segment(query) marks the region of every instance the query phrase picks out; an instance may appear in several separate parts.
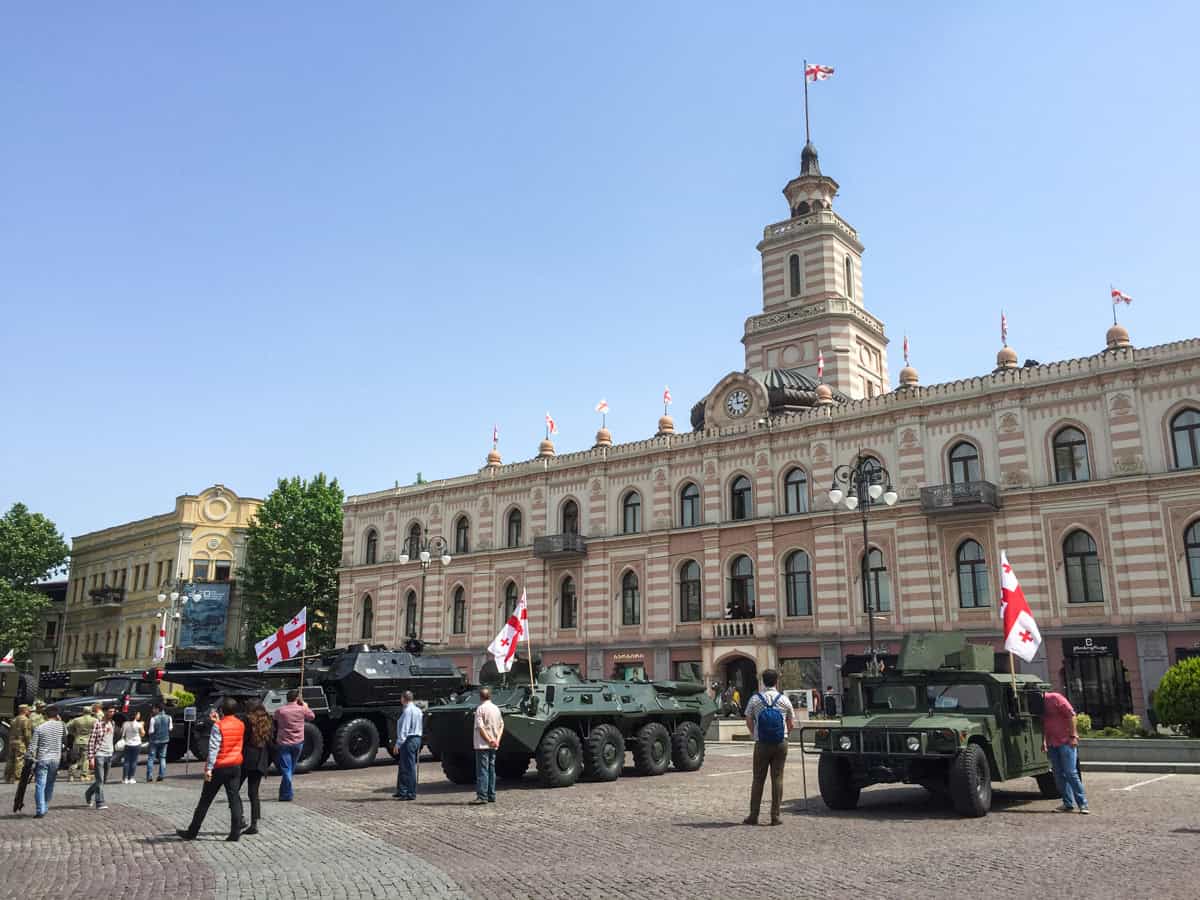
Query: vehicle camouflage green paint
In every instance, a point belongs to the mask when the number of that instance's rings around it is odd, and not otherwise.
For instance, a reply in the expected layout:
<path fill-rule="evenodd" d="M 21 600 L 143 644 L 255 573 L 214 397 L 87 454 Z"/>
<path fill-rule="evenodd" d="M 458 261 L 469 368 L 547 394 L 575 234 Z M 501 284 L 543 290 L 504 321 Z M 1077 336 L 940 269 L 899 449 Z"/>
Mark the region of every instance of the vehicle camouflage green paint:
<path fill-rule="evenodd" d="M 635 770 L 641 775 L 660 775 L 672 764 L 679 771 L 699 770 L 705 757 L 705 733 L 717 710 L 702 683 L 689 681 L 633 682 L 582 679 L 573 666 L 557 663 L 540 671 L 531 685 L 525 662 L 518 662 L 505 680 L 480 675 L 492 690 L 492 699 L 502 713 L 505 727 L 497 758 L 497 777 L 507 780 L 523 778 L 532 758 L 543 786 L 566 788 L 581 778 L 608 782 L 622 775 L 626 749 L 632 751 Z M 426 714 L 424 731 L 427 745 L 441 757 L 444 774 L 455 784 L 475 783 L 473 748 L 474 715 L 481 698 L 476 687 L 445 704 L 431 705 Z"/>
<path fill-rule="evenodd" d="M 1016 675 L 1016 694 L 1011 673 L 995 673 L 993 648 L 969 644 L 961 634 L 918 634 L 905 637 L 897 668 L 875 675 L 864 673 L 849 676 L 841 724 L 804 730 L 821 751 L 818 770 L 821 795 L 828 808 L 840 810 L 856 808 L 861 789 L 877 783 L 918 783 L 936 795 L 948 795 L 956 810 L 964 816 L 984 816 L 991 808 L 992 782 L 1027 776 L 1035 778 L 1043 797 L 1059 796 L 1043 744 L 1043 699 L 1050 686 L 1034 675 Z"/>

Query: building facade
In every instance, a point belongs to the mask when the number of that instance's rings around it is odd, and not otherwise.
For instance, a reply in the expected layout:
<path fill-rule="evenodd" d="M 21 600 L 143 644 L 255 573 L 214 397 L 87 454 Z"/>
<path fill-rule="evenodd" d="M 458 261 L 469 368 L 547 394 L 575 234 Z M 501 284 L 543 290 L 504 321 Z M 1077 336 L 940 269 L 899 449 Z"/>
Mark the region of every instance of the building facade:
<path fill-rule="evenodd" d="M 179 605 L 180 615 L 170 636 L 175 648 L 172 658 L 221 659 L 224 648 L 239 646 L 243 637 L 241 606 L 237 595 L 235 573 L 243 563 L 246 531 L 262 500 L 240 496 L 219 483 L 198 494 L 177 497 L 173 511 L 73 538 L 59 667 L 107 667 L 134 668 L 152 663 L 163 605 L 157 597 L 175 591 L 197 600 Z"/>
<path fill-rule="evenodd" d="M 866 573 L 878 651 L 894 653 L 909 631 L 959 630 L 1000 649 L 997 558 L 1005 550 L 1043 631 L 1044 642 L 1035 663 L 1021 666 L 1065 687 L 1077 706 L 1108 724 L 1127 711 L 1144 713 L 1148 694 L 1171 662 L 1200 650 L 1200 339 L 1139 349 L 1119 325 L 1109 330 L 1091 357 L 1020 366 L 1015 350 L 1004 345 L 986 374 L 926 387 L 908 364 L 890 388 L 884 325 L 864 308 L 860 237 L 832 208 L 838 184 L 821 173 L 816 150 L 807 145 L 798 176 L 784 187 L 789 217 L 765 227 L 762 238 L 762 310 L 744 323 L 745 369 L 726 374 L 691 410 L 692 432 L 678 433 L 667 415 L 649 439 L 619 444 L 602 428 L 592 450 L 560 455 L 544 440 L 535 459 L 504 465 L 495 447 L 478 473 L 351 497 L 345 503 L 338 641 L 399 644 L 416 633 L 477 675 L 485 648 L 522 591 L 527 594 L 534 651 L 548 661 L 574 662 L 590 677 L 698 678 L 747 686 L 767 666 L 782 667 L 791 688 L 836 685 L 846 657 L 869 650 L 862 572 Z M 899 497 L 894 506 L 871 505 L 866 546 L 861 515 L 829 502 L 836 467 L 870 456 Z M 425 571 L 416 561 L 422 542 L 438 536 L 448 542 L 448 566 L 434 552 Z"/>
<path fill-rule="evenodd" d="M 56 667 L 63 630 L 68 585 L 68 581 L 52 581 L 35 584 L 32 589 L 44 594 L 48 601 L 29 647 L 30 671 L 35 674 L 50 671 Z"/>

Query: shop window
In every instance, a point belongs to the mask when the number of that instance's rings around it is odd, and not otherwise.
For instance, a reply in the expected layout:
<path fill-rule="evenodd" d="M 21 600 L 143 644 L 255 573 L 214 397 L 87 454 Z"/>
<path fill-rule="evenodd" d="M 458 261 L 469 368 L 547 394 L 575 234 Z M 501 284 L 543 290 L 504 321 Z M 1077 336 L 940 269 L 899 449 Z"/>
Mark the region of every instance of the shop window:
<path fill-rule="evenodd" d="M 812 616 L 811 577 L 810 556 L 804 550 L 797 550 L 788 555 L 785 560 L 785 587 L 787 616 Z"/>
<path fill-rule="evenodd" d="M 699 621 L 701 617 L 701 571 L 699 565 L 693 560 L 687 560 L 680 569 L 679 598 L 680 622 L 687 622 Z"/>
<path fill-rule="evenodd" d="M 1064 542 L 1063 549 L 1066 571 L 1068 603 L 1102 603 L 1104 598 L 1097 547 L 1091 535 L 1084 531 L 1078 530 L 1071 533 Z"/>
<path fill-rule="evenodd" d="M 361 620 L 360 639 L 366 641 L 371 639 L 373 635 L 373 604 L 371 596 L 367 595 L 363 598 L 361 610 Z"/>
<path fill-rule="evenodd" d="M 691 681 L 698 682 L 702 681 L 702 663 L 699 661 L 676 661 L 674 664 L 674 676 L 675 680 L 684 681 Z"/>
<path fill-rule="evenodd" d="M 701 512 L 701 498 L 699 489 L 696 484 L 689 482 L 682 489 L 680 495 L 680 523 L 681 527 L 693 527 L 701 524 L 702 519 Z"/>
<path fill-rule="evenodd" d="M 869 610 L 880 612 L 889 612 L 891 608 L 891 597 L 890 578 L 881 550 L 877 548 L 871 548 L 866 557 L 866 572 L 868 591 L 867 597 Z"/>
<path fill-rule="evenodd" d="M 563 504 L 562 511 L 562 533 L 567 534 L 579 534 L 579 508 L 577 503 L 573 500 L 568 500 Z"/>
<path fill-rule="evenodd" d="M 455 589 L 453 597 L 452 616 L 452 633 L 461 635 L 466 633 L 466 609 L 465 592 L 464 587 L 460 586 Z"/>
<path fill-rule="evenodd" d="M 522 540 L 522 515 L 520 509 L 514 509 L 508 514 L 507 525 L 507 547 L 512 548 L 520 547 Z"/>
<path fill-rule="evenodd" d="M 634 490 L 626 494 L 622 504 L 623 521 L 622 526 L 622 534 L 635 534 L 641 532 L 641 504 L 640 495 Z"/>
<path fill-rule="evenodd" d="M 978 450 L 971 442 L 962 441 L 955 444 L 949 453 L 950 469 L 950 479 L 952 484 L 962 484 L 981 480 L 981 471 Z"/>
<path fill-rule="evenodd" d="M 1065 483 L 1087 481 L 1090 477 L 1086 437 L 1082 431 L 1077 428 L 1068 426 L 1058 431 L 1053 440 L 1055 479 L 1057 483 Z"/>
<path fill-rule="evenodd" d="M 377 560 L 378 534 L 375 529 L 370 529 L 366 536 L 364 563 L 368 565 L 375 564 Z"/>
<path fill-rule="evenodd" d="M 568 576 L 563 580 L 560 592 L 560 628 L 565 629 L 574 629 L 577 625 L 577 599 L 574 579 Z"/>
<path fill-rule="evenodd" d="M 1190 591 L 1191 597 L 1200 597 L 1200 519 L 1191 525 L 1185 532 L 1184 536 L 1185 550 L 1188 568 Z"/>
<path fill-rule="evenodd" d="M 798 658 L 784 658 L 780 660 L 779 670 L 784 690 L 795 689 L 799 690 L 810 689 L 817 691 L 822 690 L 821 675 L 821 661 L 819 657 L 800 657 Z"/>
<path fill-rule="evenodd" d="M 808 484 L 806 473 L 799 467 L 790 469 L 784 479 L 785 513 L 790 514 L 803 513 L 808 512 L 809 507 Z"/>
<path fill-rule="evenodd" d="M 966 540 L 960 544 L 956 554 L 956 568 L 961 609 L 990 607 L 989 580 L 982 546 L 975 540 Z"/>
<path fill-rule="evenodd" d="M 405 607 L 405 634 L 409 637 L 417 637 L 417 596 L 415 591 L 411 590 L 407 593 Z"/>
<path fill-rule="evenodd" d="M 462 554 L 469 553 L 470 541 L 469 533 L 470 527 L 469 519 L 464 515 L 458 517 L 455 524 L 455 554 Z"/>
<path fill-rule="evenodd" d="M 1200 411 L 1188 408 L 1182 411 L 1172 418 L 1170 427 L 1174 454 L 1175 467 L 1181 469 L 1200 467 Z"/>
<path fill-rule="evenodd" d="M 622 579 L 622 626 L 633 626 L 640 625 L 640 593 L 637 575 L 631 571 L 627 571 Z"/>
<path fill-rule="evenodd" d="M 753 564 L 748 556 L 739 555 L 730 564 L 730 599 L 727 617 L 735 619 L 752 618 L 755 612 L 755 600 Z"/>
<path fill-rule="evenodd" d="M 751 517 L 752 501 L 752 488 L 749 479 L 744 476 L 738 476 L 731 485 L 731 504 L 730 519 L 735 520 L 745 520 Z"/>

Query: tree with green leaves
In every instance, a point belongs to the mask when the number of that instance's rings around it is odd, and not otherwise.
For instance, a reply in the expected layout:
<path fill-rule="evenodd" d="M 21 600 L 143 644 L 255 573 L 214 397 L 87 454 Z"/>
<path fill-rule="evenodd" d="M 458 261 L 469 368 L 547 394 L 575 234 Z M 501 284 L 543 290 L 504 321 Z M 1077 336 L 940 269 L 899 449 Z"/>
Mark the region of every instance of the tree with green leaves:
<path fill-rule="evenodd" d="M 1200 656 L 1182 660 L 1169 668 L 1160 681 L 1156 689 L 1153 703 L 1158 723 L 1178 727 L 1191 737 L 1200 737 Z"/>
<path fill-rule="evenodd" d="M 0 521 L 0 645 L 2 653 L 11 647 L 15 650 L 18 661 L 26 658 L 29 645 L 40 622 L 42 613 L 49 604 L 48 598 L 31 587 L 39 581 L 62 572 L 69 554 L 69 547 L 53 522 L 39 513 L 31 513 L 25 505 L 16 502 Z"/>
<path fill-rule="evenodd" d="M 307 481 L 297 477 L 282 479 L 260 507 L 248 530 L 245 565 L 239 572 L 239 590 L 252 643 L 272 633 L 304 607 L 308 607 L 308 652 L 331 649 L 336 637 L 338 579 L 341 551 L 344 494 L 336 479 L 330 480 L 322 473 Z"/>

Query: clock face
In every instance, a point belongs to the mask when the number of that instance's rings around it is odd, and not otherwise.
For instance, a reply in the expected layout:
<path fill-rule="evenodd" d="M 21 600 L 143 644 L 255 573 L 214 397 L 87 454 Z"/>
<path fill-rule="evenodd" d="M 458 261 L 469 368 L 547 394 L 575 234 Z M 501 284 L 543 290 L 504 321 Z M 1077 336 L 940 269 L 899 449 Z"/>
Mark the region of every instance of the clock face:
<path fill-rule="evenodd" d="M 751 404 L 751 399 L 749 395 L 745 390 L 738 389 L 729 393 L 726 398 L 725 404 L 728 414 L 733 417 L 740 417 L 744 415 L 749 411 Z"/>

